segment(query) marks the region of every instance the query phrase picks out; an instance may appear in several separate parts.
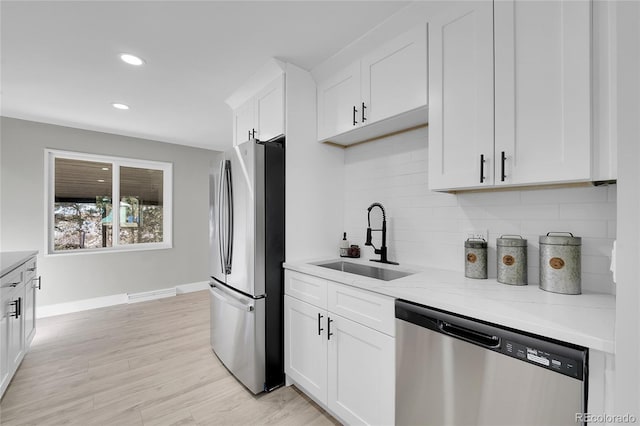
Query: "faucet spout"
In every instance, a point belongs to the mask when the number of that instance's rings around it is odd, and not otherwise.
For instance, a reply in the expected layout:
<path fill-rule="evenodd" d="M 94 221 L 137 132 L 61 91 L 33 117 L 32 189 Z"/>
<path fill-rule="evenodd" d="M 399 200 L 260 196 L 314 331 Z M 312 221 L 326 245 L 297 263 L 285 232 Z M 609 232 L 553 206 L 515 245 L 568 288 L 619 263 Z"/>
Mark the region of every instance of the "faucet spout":
<path fill-rule="evenodd" d="M 379 255 L 382 257 L 379 259 L 369 259 L 373 261 L 382 263 L 393 264 L 397 265 L 399 263 L 395 262 L 389 261 L 387 257 L 386 234 L 386 213 L 384 208 L 382 204 L 377 202 L 373 202 L 367 209 L 368 213 L 368 223 L 365 246 L 370 246 L 374 248 L 374 253 Z M 383 217 L 381 229 L 371 229 L 371 225 L 370 216 L 371 210 L 377 206 L 382 212 Z M 379 249 L 375 247 L 372 243 L 372 231 L 378 231 L 382 232 L 382 244 Z"/>

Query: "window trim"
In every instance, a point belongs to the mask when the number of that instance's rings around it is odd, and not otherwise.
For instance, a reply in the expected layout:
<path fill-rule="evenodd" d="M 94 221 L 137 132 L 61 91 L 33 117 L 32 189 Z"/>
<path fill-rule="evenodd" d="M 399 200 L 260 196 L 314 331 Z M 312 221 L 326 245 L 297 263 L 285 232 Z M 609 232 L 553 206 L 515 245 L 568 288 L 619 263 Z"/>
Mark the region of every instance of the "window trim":
<path fill-rule="evenodd" d="M 45 256 L 57 256 L 85 254 L 112 253 L 165 249 L 173 249 L 173 163 L 130 158 L 51 149 L 46 148 L 44 158 L 44 176 L 45 180 L 44 207 Z M 119 238 L 114 237 L 119 234 L 120 225 L 118 220 L 112 220 L 113 247 L 107 247 L 73 250 L 55 250 L 54 246 L 55 214 L 55 158 L 61 158 L 85 161 L 112 163 L 112 211 L 118 212 L 120 208 L 120 167 L 130 167 L 154 169 L 163 171 L 163 241 L 155 243 L 119 244 Z"/>

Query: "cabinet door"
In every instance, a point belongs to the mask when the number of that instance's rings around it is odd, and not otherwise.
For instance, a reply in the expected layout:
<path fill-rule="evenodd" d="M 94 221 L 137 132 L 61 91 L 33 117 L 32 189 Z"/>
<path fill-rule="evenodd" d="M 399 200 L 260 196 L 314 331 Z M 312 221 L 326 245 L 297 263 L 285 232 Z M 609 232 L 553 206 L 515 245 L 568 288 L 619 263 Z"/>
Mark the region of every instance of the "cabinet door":
<path fill-rule="evenodd" d="M 493 4 L 490 0 L 456 4 L 429 22 L 429 184 L 431 189 L 445 189 L 483 187 L 493 184 L 494 120 L 493 107 Z"/>
<path fill-rule="evenodd" d="M 234 124 L 234 145 L 237 145 L 248 140 L 252 137 L 251 133 L 254 128 L 254 99 L 252 98 L 236 109 L 233 114 Z"/>
<path fill-rule="evenodd" d="M 589 180 L 591 168 L 591 124 L 590 49 L 591 1 L 534 1 L 506 0 L 495 2 L 495 44 L 496 180 L 496 184 L 538 183 Z M 502 152 L 505 156 L 504 178 L 501 162 Z"/>
<path fill-rule="evenodd" d="M 322 403 L 327 404 L 327 357 L 326 312 L 314 306 L 289 296 L 285 296 L 285 372 L 288 377 L 303 387 L 305 391 Z"/>
<path fill-rule="evenodd" d="M 267 141 L 279 135 L 284 134 L 284 76 L 279 77 L 262 90 L 255 98 L 255 116 L 256 137 L 263 141 Z"/>
<path fill-rule="evenodd" d="M 35 335 L 36 329 L 36 292 L 38 288 L 38 282 L 39 280 L 35 275 L 26 281 L 25 286 L 25 294 L 24 305 L 22 314 L 24 315 L 24 341 L 25 349 L 29 347 Z"/>
<path fill-rule="evenodd" d="M 427 42 L 426 25 L 422 25 L 387 43 L 361 60 L 361 73 L 362 83 L 361 88 L 362 98 L 365 108 L 363 113 L 361 104 L 360 119 L 365 118 L 364 124 L 372 123 L 423 106 L 427 105 Z"/>
<path fill-rule="evenodd" d="M 360 109 L 360 61 L 357 61 L 345 69 L 317 85 L 318 119 L 318 139 L 322 140 L 350 130 L 361 124 Z"/>
<path fill-rule="evenodd" d="M 9 378 L 9 362 L 8 364 L 9 354 L 8 348 L 9 346 L 9 330 L 10 322 L 9 317 L 11 309 L 10 303 L 11 301 L 9 297 L 9 290 L 3 287 L 0 291 L 0 398 L 2 395 L 4 390 L 8 384 Z"/>
<path fill-rule="evenodd" d="M 25 322 L 24 315 L 25 291 L 24 283 L 16 288 L 9 298 L 10 308 L 9 306 L 8 349 L 8 362 L 10 371 L 14 371 L 21 361 L 24 354 L 24 326 Z M 16 312 L 18 308 L 18 317 L 11 313 Z M 16 308 L 16 302 L 18 306 Z"/>
<path fill-rule="evenodd" d="M 330 329 L 331 334 L 328 347 L 329 357 L 329 380 L 328 407 L 348 424 L 371 424 L 390 425 L 395 423 L 395 339 L 369 328 L 331 313 L 329 314 L 331 320 Z"/>

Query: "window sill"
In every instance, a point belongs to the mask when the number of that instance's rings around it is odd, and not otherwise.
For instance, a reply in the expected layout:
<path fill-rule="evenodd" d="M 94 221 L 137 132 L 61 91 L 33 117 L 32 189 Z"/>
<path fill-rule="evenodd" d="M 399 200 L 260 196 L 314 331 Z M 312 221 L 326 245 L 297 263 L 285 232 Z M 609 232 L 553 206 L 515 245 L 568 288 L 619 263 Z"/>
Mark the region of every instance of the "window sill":
<path fill-rule="evenodd" d="M 59 251 L 48 251 L 43 255 L 46 257 L 59 257 L 73 255 L 86 255 L 105 254 L 129 252 L 143 251 L 164 250 L 171 249 L 174 247 L 169 243 L 156 243 L 152 244 L 137 244 L 129 246 L 125 246 L 91 249 L 82 249 Z"/>

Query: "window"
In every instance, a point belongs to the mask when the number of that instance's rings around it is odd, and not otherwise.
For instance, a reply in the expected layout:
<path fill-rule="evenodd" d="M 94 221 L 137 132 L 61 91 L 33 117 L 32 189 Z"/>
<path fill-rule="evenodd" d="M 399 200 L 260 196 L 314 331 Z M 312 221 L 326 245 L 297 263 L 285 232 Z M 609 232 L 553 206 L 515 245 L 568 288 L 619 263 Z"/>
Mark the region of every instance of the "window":
<path fill-rule="evenodd" d="M 172 211 L 172 163 L 167 163 L 48 150 L 46 156 L 48 185 L 46 206 L 48 254 L 133 250 L 171 247 L 172 227 L 171 215 Z"/>

